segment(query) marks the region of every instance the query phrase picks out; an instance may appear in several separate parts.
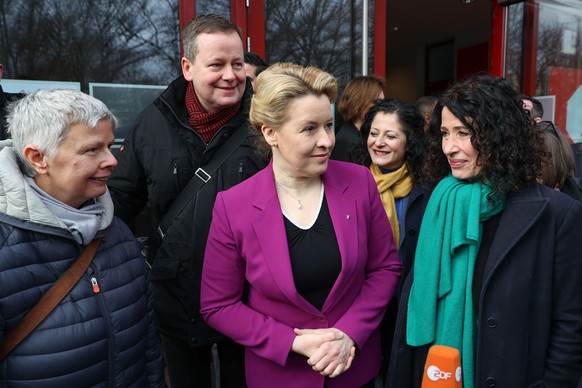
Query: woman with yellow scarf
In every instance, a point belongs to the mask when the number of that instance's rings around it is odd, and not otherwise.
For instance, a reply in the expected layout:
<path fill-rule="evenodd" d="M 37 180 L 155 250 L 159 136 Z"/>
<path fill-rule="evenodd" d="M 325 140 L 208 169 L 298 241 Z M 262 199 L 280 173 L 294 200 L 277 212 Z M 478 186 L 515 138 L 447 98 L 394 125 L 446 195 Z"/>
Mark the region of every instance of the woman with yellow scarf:
<path fill-rule="evenodd" d="M 399 249 L 399 255 L 404 267 L 400 279 L 400 290 L 412 266 L 422 218 L 429 195 L 418 184 L 426 150 L 423 131 L 424 120 L 415 106 L 396 99 L 376 100 L 367 113 L 361 128 L 362 142 L 350 153 L 350 161 L 369 166 L 377 184 L 383 204 L 392 228 L 393 237 Z M 381 326 L 384 366 L 387 367 L 398 307 L 397 297 L 390 302 Z"/>
<path fill-rule="evenodd" d="M 362 134 L 362 143 L 350 154 L 350 160 L 356 163 L 369 166 L 378 186 L 382 201 L 391 225 L 394 239 L 399 249 L 400 256 L 405 268 L 401 276 L 402 283 L 407 272 L 407 258 L 413 259 L 421 220 L 426 201 L 425 191 L 417 185 L 426 151 L 423 135 L 423 119 L 415 106 L 396 99 L 376 100 L 367 113 L 361 128 Z"/>

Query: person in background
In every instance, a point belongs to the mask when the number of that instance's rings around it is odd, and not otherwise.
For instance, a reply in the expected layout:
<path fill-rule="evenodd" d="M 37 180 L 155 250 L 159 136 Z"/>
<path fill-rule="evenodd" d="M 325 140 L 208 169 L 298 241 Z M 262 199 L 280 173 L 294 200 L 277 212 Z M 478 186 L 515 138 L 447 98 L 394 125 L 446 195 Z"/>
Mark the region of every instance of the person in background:
<path fill-rule="evenodd" d="M 361 137 L 360 129 L 366 113 L 376 99 L 384 99 L 384 91 L 385 85 L 383 80 L 376 76 L 371 75 L 369 76 L 359 76 L 354 78 L 347 84 L 337 105 L 337 109 L 344 121 L 344 123 L 337 132 L 336 143 L 332 153 L 331 158 L 335 160 L 348 161 L 350 151 L 360 143 Z"/>
<path fill-rule="evenodd" d="M 393 236 L 399 248 L 399 256 L 403 266 L 399 289 L 410 270 L 414 257 L 419 230 L 428 195 L 425 190 L 418 185 L 426 150 L 423 128 L 423 119 L 415 106 L 396 99 L 376 100 L 366 115 L 361 128 L 362 142 L 350 153 L 350 161 L 369 167 L 376 182 L 384 208 L 390 221 Z M 386 375 L 394 331 L 398 306 L 398 298 L 394 297 L 390 302 L 381 325 L 383 365 L 380 375 L 383 380 Z"/>
<path fill-rule="evenodd" d="M 401 282 L 410 269 L 408 259 L 413 260 L 416 247 L 417 238 L 424 208 L 423 204 L 425 191 L 419 185 L 426 149 L 423 133 L 423 120 L 415 106 L 396 99 L 377 100 L 369 110 L 361 127 L 362 141 L 350 154 L 350 161 L 369 167 L 377 184 L 383 205 L 391 224 L 393 237 L 397 244 L 404 268 L 401 278 Z"/>
<path fill-rule="evenodd" d="M 161 232 L 150 235 L 148 251 L 155 294 L 156 319 L 163 343 L 168 372 L 172 387 L 211 387 L 212 345 L 217 343 L 222 387 L 244 387 L 244 349 L 208 327 L 200 314 L 200 282 L 204 252 L 216 194 L 242 181 L 266 166 L 267 162 L 256 155 L 252 145 L 254 141 L 248 127 L 248 112 L 252 91 L 244 69 L 244 54 L 240 29 L 230 21 L 217 15 L 205 14 L 194 18 L 182 31 L 184 57 L 181 61 L 183 75 L 177 79 L 148 107 L 139 115 L 119 154 L 119 167 L 108 182 L 118 215 L 128 223 L 145 207 L 152 218 L 152 230 Z M 191 180 L 205 184 L 195 192 L 179 198 L 180 194 Z M 174 213 L 165 231 L 163 221 L 178 197 L 181 211 Z M 221 162 L 212 176 L 204 169 L 218 158 Z M 231 155 L 221 155 L 222 148 L 233 145 Z M 238 131 L 244 131 L 242 138 L 236 136 Z M 239 143 L 228 143 L 231 138 Z"/>
<path fill-rule="evenodd" d="M 263 71 L 268 67 L 268 64 L 257 54 L 253 52 L 245 52 L 244 57 L 246 76 L 251 79 L 251 84 L 254 91 L 256 88 L 256 77 Z"/>
<path fill-rule="evenodd" d="M 521 95 L 523 107 L 531 116 L 535 123 L 540 123 L 543 119 L 544 112 L 542 103 L 537 99 L 531 96 L 525 95 Z"/>
<path fill-rule="evenodd" d="M 428 96 L 422 96 L 416 100 L 415 104 L 417 108 L 422 116 L 424 121 L 424 131 L 426 135 L 428 135 L 432 114 L 436 105 L 438 102 L 438 98 L 434 96 L 426 95 Z"/>
<path fill-rule="evenodd" d="M 161 346 L 154 322 L 152 293 L 145 261 L 140 252 L 140 248 L 128 227 L 113 215 L 113 205 L 105 183 L 118 163 L 109 150 L 114 141 L 113 129 L 118 121 L 101 101 L 76 90 L 41 90 L 28 95 L 11 106 L 8 117 L 8 129 L 12 138 L 0 143 L 0 285 L 0 343 L 4 342 L 29 310 L 38 303 L 45 292 L 71 267 L 85 247 L 95 239 L 103 239 L 87 270 L 55 309 L 0 364 L 0 386 L 72 387 L 76 386 L 143 387 L 165 387 Z"/>
<path fill-rule="evenodd" d="M 0 140 L 3 140 L 9 137 L 8 136 L 6 118 L 7 110 L 8 106 L 11 102 L 15 101 L 24 97 L 24 93 L 10 93 L 4 92 L 0 84 Z M 3 64 L 0 63 L 0 82 L 3 75 Z"/>
<path fill-rule="evenodd" d="M 582 372 L 582 305 L 576 296 L 582 294 L 582 267 L 579 244 L 582 239 L 582 204 L 564 194 L 535 182 L 540 173 L 543 145 L 538 134 L 532 130 L 533 120 L 523 109 L 521 99 L 507 80 L 489 75 L 474 75 L 452 86 L 437 103 L 431 124 L 429 150 L 423 173 L 435 185 L 423 217 L 413 270 L 406 280 L 401 300 L 387 387 L 420 387 L 429 346 L 436 344 L 460 350 L 463 387 L 525 387 L 530 386 L 575 387 Z"/>
<path fill-rule="evenodd" d="M 246 372 L 248 387 L 372 387 L 380 365 L 380 341 L 378 327 L 388 302 L 396 290 L 401 268 L 389 224 L 370 170 L 354 164 L 328 160 L 335 141 L 331 105 L 337 95 L 337 83 L 334 77 L 320 69 L 278 62 L 259 75 L 250 113 L 251 126 L 264 137 L 257 144 L 262 153 L 273 155 L 269 166 L 240 185 L 218 194 L 206 251 L 202 281 L 202 313 L 209 324 L 246 347 Z"/>
<path fill-rule="evenodd" d="M 550 121 L 543 121 L 535 124 L 535 130 L 539 132 L 543 138 L 546 150 L 546 154 L 542 163 L 542 173 L 538 181 L 542 184 L 560 191 L 569 195 L 575 199 L 582 202 L 582 180 L 574 176 L 576 167 L 572 150 L 570 145 L 560 130 Z"/>

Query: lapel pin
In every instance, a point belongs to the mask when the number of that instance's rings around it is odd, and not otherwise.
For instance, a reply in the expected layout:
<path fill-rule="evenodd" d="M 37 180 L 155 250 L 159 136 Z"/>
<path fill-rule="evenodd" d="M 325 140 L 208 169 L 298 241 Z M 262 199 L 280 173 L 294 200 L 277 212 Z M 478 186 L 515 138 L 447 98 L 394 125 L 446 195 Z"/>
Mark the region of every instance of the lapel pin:
<path fill-rule="evenodd" d="M 350 219 L 350 215 L 348 215 L 350 214 L 346 215 L 346 219 L 349 220 Z"/>

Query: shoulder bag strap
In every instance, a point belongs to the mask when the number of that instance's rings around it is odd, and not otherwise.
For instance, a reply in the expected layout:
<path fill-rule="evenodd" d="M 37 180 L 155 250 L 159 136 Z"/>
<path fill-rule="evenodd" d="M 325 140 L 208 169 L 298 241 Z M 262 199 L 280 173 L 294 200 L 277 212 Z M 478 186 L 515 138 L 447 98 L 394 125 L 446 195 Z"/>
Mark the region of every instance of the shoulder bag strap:
<path fill-rule="evenodd" d="M 32 308 L 16 326 L 13 330 L 8 333 L 0 347 L 0 363 L 46 318 L 71 290 L 85 272 L 90 264 L 103 238 L 99 238 L 93 240 L 84 250 L 81 255 L 73 264 L 51 287 L 41 298 L 37 304 Z"/>
<path fill-rule="evenodd" d="M 217 170 L 243 141 L 247 137 L 248 131 L 244 128 L 238 128 L 233 134 L 216 152 L 208 163 L 200 167 L 196 170 L 195 174 L 184 188 L 180 192 L 158 226 L 157 231 L 161 239 L 163 239 L 169 227 L 175 218 L 183 209 L 189 201 L 193 198 L 203 185 L 212 179 L 213 175 Z"/>

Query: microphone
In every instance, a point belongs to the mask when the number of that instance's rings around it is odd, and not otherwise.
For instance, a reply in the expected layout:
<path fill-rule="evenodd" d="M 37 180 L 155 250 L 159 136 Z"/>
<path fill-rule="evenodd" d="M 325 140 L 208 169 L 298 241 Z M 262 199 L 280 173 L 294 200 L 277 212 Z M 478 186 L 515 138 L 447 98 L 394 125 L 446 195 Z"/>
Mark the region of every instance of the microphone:
<path fill-rule="evenodd" d="M 434 345 L 430 347 L 425 365 L 421 388 L 462 388 L 462 373 L 460 353 L 456 348 L 440 345 Z"/>

